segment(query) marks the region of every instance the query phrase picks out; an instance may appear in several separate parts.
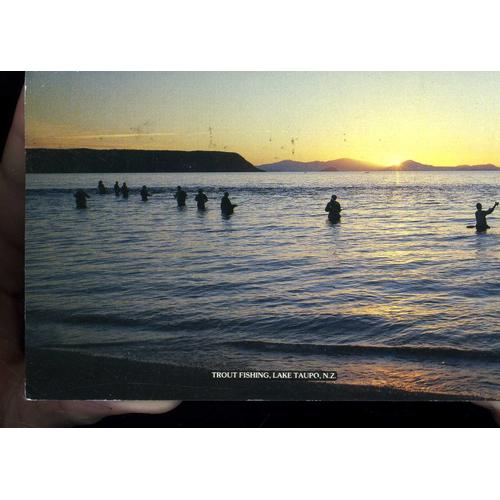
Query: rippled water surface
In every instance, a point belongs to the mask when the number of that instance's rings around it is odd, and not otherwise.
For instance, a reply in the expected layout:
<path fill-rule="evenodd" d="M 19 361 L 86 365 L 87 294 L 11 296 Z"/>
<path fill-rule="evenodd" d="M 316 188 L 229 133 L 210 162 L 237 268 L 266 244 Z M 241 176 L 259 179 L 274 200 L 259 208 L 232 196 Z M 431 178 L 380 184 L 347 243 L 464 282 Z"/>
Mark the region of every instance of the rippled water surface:
<path fill-rule="evenodd" d="M 480 235 L 465 226 L 474 223 L 475 202 L 489 206 L 498 198 L 498 172 L 411 172 L 337 173 L 129 174 L 120 177 L 134 190 L 128 200 L 96 195 L 95 187 L 100 178 L 111 188 L 115 175 L 29 175 L 27 182 L 27 332 L 30 345 L 79 350 L 102 355 L 213 368 L 296 369 L 337 369 L 339 382 L 488 397 L 500 397 L 499 222 L 496 212 L 489 219 L 492 230 Z M 344 210 L 341 225 L 328 224 L 324 208 L 332 193 L 336 193 Z M 231 219 L 221 218 L 218 201 L 226 188 L 237 207 Z M 76 210 L 72 190 L 82 186 L 91 196 L 88 210 Z M 187 209 L 179 210 L 172 196 L 178 183 L 188 191 Z M 204 213 L 197 212 L 194 198 L 197 187 L 203 187 L 210 200 Z M 154 194 L 147 203 L 142 202 L 136 190 L 146 183 Z"/>

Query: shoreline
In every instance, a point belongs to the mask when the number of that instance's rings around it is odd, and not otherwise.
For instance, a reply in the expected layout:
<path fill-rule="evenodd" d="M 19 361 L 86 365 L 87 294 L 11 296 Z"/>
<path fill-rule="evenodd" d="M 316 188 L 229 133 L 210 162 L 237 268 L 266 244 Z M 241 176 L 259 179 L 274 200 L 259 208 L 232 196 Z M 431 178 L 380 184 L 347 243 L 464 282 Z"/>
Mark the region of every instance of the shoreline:
<path fill-rule="evenodd" d="M 245 401 L 252 400 L 278 401 L 468 401 L 481 399 L 468 396 L 428 392 L 413 392 L 383 387 L 340 384 L 336 382 L 317 382 L 251 379 L 233 381 L 228 379 L 214 380 L 209 369 L 128 360 L 119 358 L 96 356 L 73 351 L 29 348 L 27 353 L 26 376 L 26 398 L 36 400 L 69 400 L 73 399 L 88 400 L 156 400 L 160 399 L 183 400 Z"/>

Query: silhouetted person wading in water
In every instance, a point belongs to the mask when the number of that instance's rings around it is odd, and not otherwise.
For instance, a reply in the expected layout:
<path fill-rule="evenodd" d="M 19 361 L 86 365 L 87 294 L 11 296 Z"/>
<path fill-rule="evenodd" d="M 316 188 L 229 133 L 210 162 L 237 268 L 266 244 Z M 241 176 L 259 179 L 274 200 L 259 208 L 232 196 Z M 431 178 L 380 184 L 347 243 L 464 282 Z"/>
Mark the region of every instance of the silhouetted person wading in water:
<path fill-rule="evenodd" d="M 325 208 L 325 211 L 328 212 L 328 217 L 329 221 L 334 222 L 340 222 L 341 217 L 340 213 L 342 209 L 339 202 L 335 201 L 337 200 L 337 196 L 336 195 L 332 195 L 331 199 L 328 203 Z"/>
<path fill-rule="evenodd" d="M 118 181 L 116 181 L 114 185 L 114 192 L 116 197 L 119 197 L 120 195 L 120 187 Z"/>
<path fill-rule="evenodd" d="M 234 210 L 234 208 L 238 206 L 236 204 L 232 204 L 229 198 L 229 193 L 225 192 L 223 197 L 221 200 L 221 211 L 222 215 L 226 215 L 225 216 L 233 214 Z"/>
<path fill-rule="evenodd" d="M 102 181 L 99 181 L 99 184 L 97 184 L 97 190 L 99 194 L 107 194 L 106 187 Z"/>
<path fill-rule="evenodd" d="M 487 215 L 491 214 L 494 210 L 499 204 L 497 201 L 490 209 L 486 210 L 482 210 L 482 204 L 478 202 L 476 206 L 477 210 L 475 213 L 476 223 L 475 229 L 479 232 L 483 232 L 490 228 L 487 223 L 486 218 Z"/>
<path fill-rule="evenodd" d="M 147 201 L 149 196 L 151 196 L 146 185 L 143 185 L 142 189 L 141 189 L 140 193 L 142 200 L 143 201 Z"/>
<path fill-rule="evenodd" d="M 123 182 L 121 189 L 121 191 L 123 198 L 128 198 L 129 194 L 129 189 L 125 182 Z"/>
<path fill-rule="evenodd" d="M 180 186 L 177 186 L 177 190 L 174 196 L 175 197 L 177 201 L 178 207 L 183 207 L 186 205 L 185 201 L 187 197 L 187 193 L 183 190 L 182 190 Z"/>
<path fill-rule="evenodd" d="M 87 198 L 91 198 L 90 197 L 86 192 L 81 189 L 78 189 L 74 195 L 76 202 L 76 208 L 82 209 L 86 209 L 87 207 L 87 201 L 86 203 Z"/>
<path fill-rule="evenodd" d="M 205 194 L 202 189 L 199 189 L 197 194 L 195 198 L 196 203 L 197 201 L 197 206 L 198 210 L 205 210 L 205 204 L 208 200 L 208 198 Z"/>

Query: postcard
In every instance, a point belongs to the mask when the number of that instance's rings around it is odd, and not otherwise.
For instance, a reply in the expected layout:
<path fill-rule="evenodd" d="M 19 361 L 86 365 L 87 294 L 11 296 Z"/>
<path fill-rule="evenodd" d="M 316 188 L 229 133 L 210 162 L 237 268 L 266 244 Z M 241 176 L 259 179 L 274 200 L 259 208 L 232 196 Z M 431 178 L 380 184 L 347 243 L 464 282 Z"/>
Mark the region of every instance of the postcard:
<path fill-rule="evenodd" d="M 31 399 L 331 400 L 498 400 L 500 395 L 500 271 L 498 190 L 500 175 L 500 72 L 30 72 L 26 83 L 26 396 Z"/>

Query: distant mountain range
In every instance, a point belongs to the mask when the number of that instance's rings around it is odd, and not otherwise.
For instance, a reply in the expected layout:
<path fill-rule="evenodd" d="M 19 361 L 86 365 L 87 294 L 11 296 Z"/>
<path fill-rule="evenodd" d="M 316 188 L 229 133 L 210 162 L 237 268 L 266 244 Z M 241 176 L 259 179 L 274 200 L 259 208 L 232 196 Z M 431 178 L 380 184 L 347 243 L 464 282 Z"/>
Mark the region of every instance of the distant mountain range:
<path fill-rule="evenodd" d="M 276 163 L 260 165 L 258 168 L 268 172 L 309 172 L 332 171 L 354 171 L 379 170 L 383 167 L 371 163 L 345 158 L 327 161 L 320 161 L 302 162 L 291 160 L 284 160 Z"/>
<path fill-rule="evenodd" d="M 143 173 L 166 172 L 261 172 L 238 153 L 209 151 L 180 151 L 124 150 L 68 149 L 26 149 L 26 172 L 31 173 L 129 173 L 134 172 Z"/>
<path fill-rule="evenodd" d="M 500 170 L 500 168 L 492 164 L 470 165 L 446 166 L 436 166 L 424 164 L 411 160 L 407 160 L 399 165 L 393 166 L 383 166 L 357 160 L 345 158 L 335 160 L 325 161 L 302 162 L 290 160 L 285 160 L 274 163 L 259 165 L 258 168 L 268 172 L 311 172 L 346 171 L 440 171 L 447 170 L 468 171 Z"/>
<path fill-rule="evenodd" d="M 385 170 L 395 170 L 418 171 L 448 170 L 469 171 L 476 171 L 480 170 L 483 171 L 500 170 L 500 168 L 492 164 L 467 165 L 449 166 L 436 166 L 424 164 L 412 160 L 408 160 L 397 166 L 389 167 Z"/>

